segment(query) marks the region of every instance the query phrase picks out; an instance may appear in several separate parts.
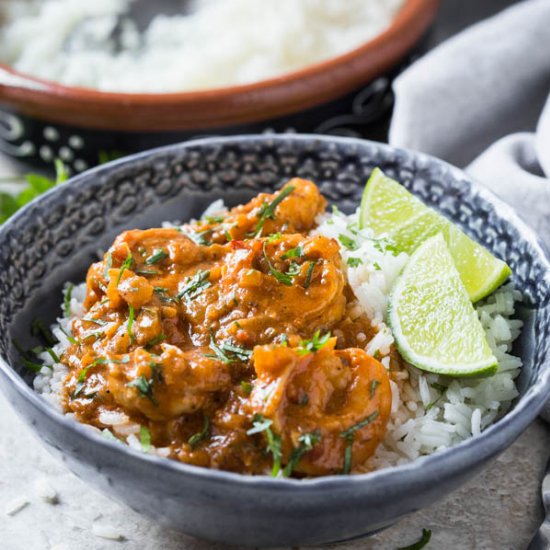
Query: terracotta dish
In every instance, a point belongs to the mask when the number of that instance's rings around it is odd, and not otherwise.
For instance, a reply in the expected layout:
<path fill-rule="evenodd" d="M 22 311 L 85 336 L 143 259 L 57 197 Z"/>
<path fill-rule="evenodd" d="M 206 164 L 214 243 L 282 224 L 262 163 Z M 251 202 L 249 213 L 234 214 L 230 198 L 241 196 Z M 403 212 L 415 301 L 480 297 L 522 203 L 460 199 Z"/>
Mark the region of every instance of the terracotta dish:
<path fill-rule="evenodd" d="M 385 32 L 351 52 L 279 77 L 252 84 L 203 91 L 165 94 L 139 94 L 107 93 L 88 89 L 68 87 L 24 75 L 4 65 L 0 65 L 0 103 L 13 113 L 34 119 L 89 129 L 115 130 L 124 132 L 181 131 L 239 125 L 286 115 L 328 102 L 352 92 L 394 66 L 412 48 L 434 19 L 439 4 L 439 0 L 406 0 L 393 23 Z"/>

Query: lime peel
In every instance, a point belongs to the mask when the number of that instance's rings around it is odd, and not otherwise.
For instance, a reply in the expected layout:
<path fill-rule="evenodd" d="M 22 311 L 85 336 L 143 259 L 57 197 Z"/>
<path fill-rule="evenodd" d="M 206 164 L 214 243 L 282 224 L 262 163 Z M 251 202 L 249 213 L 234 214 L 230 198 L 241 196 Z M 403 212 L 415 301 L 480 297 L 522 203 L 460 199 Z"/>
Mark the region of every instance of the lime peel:
<path fill-rule="evenodd" d="M 498 368 L 498 363 L 487 341 L 484 330 L 459 275 L 442 233 L 428 239 L 414 252 L 395 285 L 389 300 L 388 321 L 399 351 L 405 360 L 422 370 L 455 377 L 476 377 L 493 375 Z M 437 279 L 432 276 L 438 274 Z"/>
<path fill-rule="evenodd" d="M 425 240 L 439 233 L 443 234 L 471 301 L 475 302 L 489 295 L 505 282 L 512 272 L 507 264 L 494 256 L 482 246 L 474 241 L 443 216 L 427 206 L 396 181 L 384 174 L 380 169 L 376 168 L 372 173 L 364 190 L 360 208 L 360 228 L 370 227 L 377 236 L 384 235 L 392 239 L 400 250 L 411 253 Z"/>

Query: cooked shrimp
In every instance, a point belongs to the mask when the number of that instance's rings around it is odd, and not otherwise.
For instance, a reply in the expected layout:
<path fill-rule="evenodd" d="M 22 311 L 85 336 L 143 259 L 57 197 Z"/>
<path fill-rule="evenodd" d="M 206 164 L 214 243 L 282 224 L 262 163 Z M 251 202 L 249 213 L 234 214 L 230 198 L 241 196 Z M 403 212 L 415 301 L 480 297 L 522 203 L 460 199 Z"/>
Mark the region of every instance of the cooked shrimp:
<path fill-rule="evenodd" d="M 303 355 L 301 351 L 294 348 L 265 346 L 255 348 L 253 359 L 258 379 L 251 397 L 251 407 L 254 412 L 272 421 L 272 430 L 281 437 L 283 463 L 288 464 L 301 448 L 303 452 L 298 462 L 292 466 L 295 471 L 308 475 L 322 475 L 338 473 L 363 464 L 371 456 L 384 435 L 391 408 L 391 391 L 386 370 L 380 363 L 359 349 L 334 350 L 335 339 L 331 339 L 323 348 L 316 352 Z"/>

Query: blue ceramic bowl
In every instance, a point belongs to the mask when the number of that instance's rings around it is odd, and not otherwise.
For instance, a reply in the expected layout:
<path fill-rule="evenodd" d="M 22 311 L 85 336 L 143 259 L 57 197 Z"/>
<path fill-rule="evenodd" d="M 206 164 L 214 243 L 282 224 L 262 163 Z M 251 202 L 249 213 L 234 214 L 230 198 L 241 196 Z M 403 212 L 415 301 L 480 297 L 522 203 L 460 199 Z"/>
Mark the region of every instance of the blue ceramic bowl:
<path fill-rule="evenodd" d="M 462 484 L 514 441 L 540 411 L 550 391 L 550 266 L 533 233 L 518 219 L 512 210 L 475 184 L 463 172 L 431 157 L 361 140 L 287 135 L 276 137 L 243 137 L 201 140 L 144 153 L 87 172 L 33 202 L 0 228 L 0 385 L 12 404 L 51 450 L 79 476 L 97 488 L 167 526 L 201 538 L 231 543 L 261 546 L 308 545 L 353 539 L 389 525 L 405 515 L 428 505 Z M 29 387 L 30 379 L 13 348 L 13 338 L 29 346 L 34 343 L 28 331 L 32 320 L 37 317 L 53 322 L 58 310 L 63 281 L 81 281 L 99 249 L 108 247 L 117 233 L 125 229 L 156 226 L 163 220 L 185 220 L 200 213 L 210 201 L 222 196 L 230 205 L 275 187 L 294 174 L 316 181 L 325 195 L 346 212 L 357 206 L 365 180 L 376 165 L 399 180 L 422 199 L 439 210 L 511 265 L 516 285 L 524 295 L 522 314 L 526 324 L 516 350 L 525 363 L 519 382 L 521 394 L 511 411 L 480 435 L 453 448 L 399 467 L 352 477 L 333 476 L 308 480 L 277 480 L 204 469 L 135 452 L 119 444 L 108 441 L 52 409 Z"/>

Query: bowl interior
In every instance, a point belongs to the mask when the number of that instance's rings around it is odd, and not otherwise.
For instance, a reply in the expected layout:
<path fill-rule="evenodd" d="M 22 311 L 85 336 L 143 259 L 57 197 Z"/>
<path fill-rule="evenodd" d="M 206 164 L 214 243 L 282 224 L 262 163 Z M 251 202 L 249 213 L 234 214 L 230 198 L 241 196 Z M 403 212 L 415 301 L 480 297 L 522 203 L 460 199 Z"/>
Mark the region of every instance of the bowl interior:
<path fill-rule="evenodd" d="M 519 314 L 526 324 L 515 350 L 525 362 L 518 385 L 522 396 L 539 382 L 550 358 L 550 281 L 547 262 L 535 238 L 509 209 L 480 188 L 471 185 L 464 173 L 444 163 L 425 156 L 365 141 L 299 136 L 213 139 L 192 142 L 138 155 L 85 173 L 36 201 L 19 213 L 0 230 L 0 354 L 29 384 L 32 376 L 24 367 L 12 343 L 17 340 L 25 349 L 37 344 L 30 334 L 31 322 L 38 318 L 51 324 L 60 313 L 61 291 L 65 281 L 76 283 L 84 280 L 88 267 L 123 229 L 155 227 L 163 221 L 184 221 L 197 216 L 215 199 L 223 198 L 229 206 L 245 201 L 259 192 L 274 189 L 294 175 L 314 180 L 330 202 L 346 212 L 352 212 L 359 203 L 364 184 L 373 168 L 378 166 L 459 225 L 469 234 L 509 263 L 514 272 L 513 281 L 524 297 Z"/>

